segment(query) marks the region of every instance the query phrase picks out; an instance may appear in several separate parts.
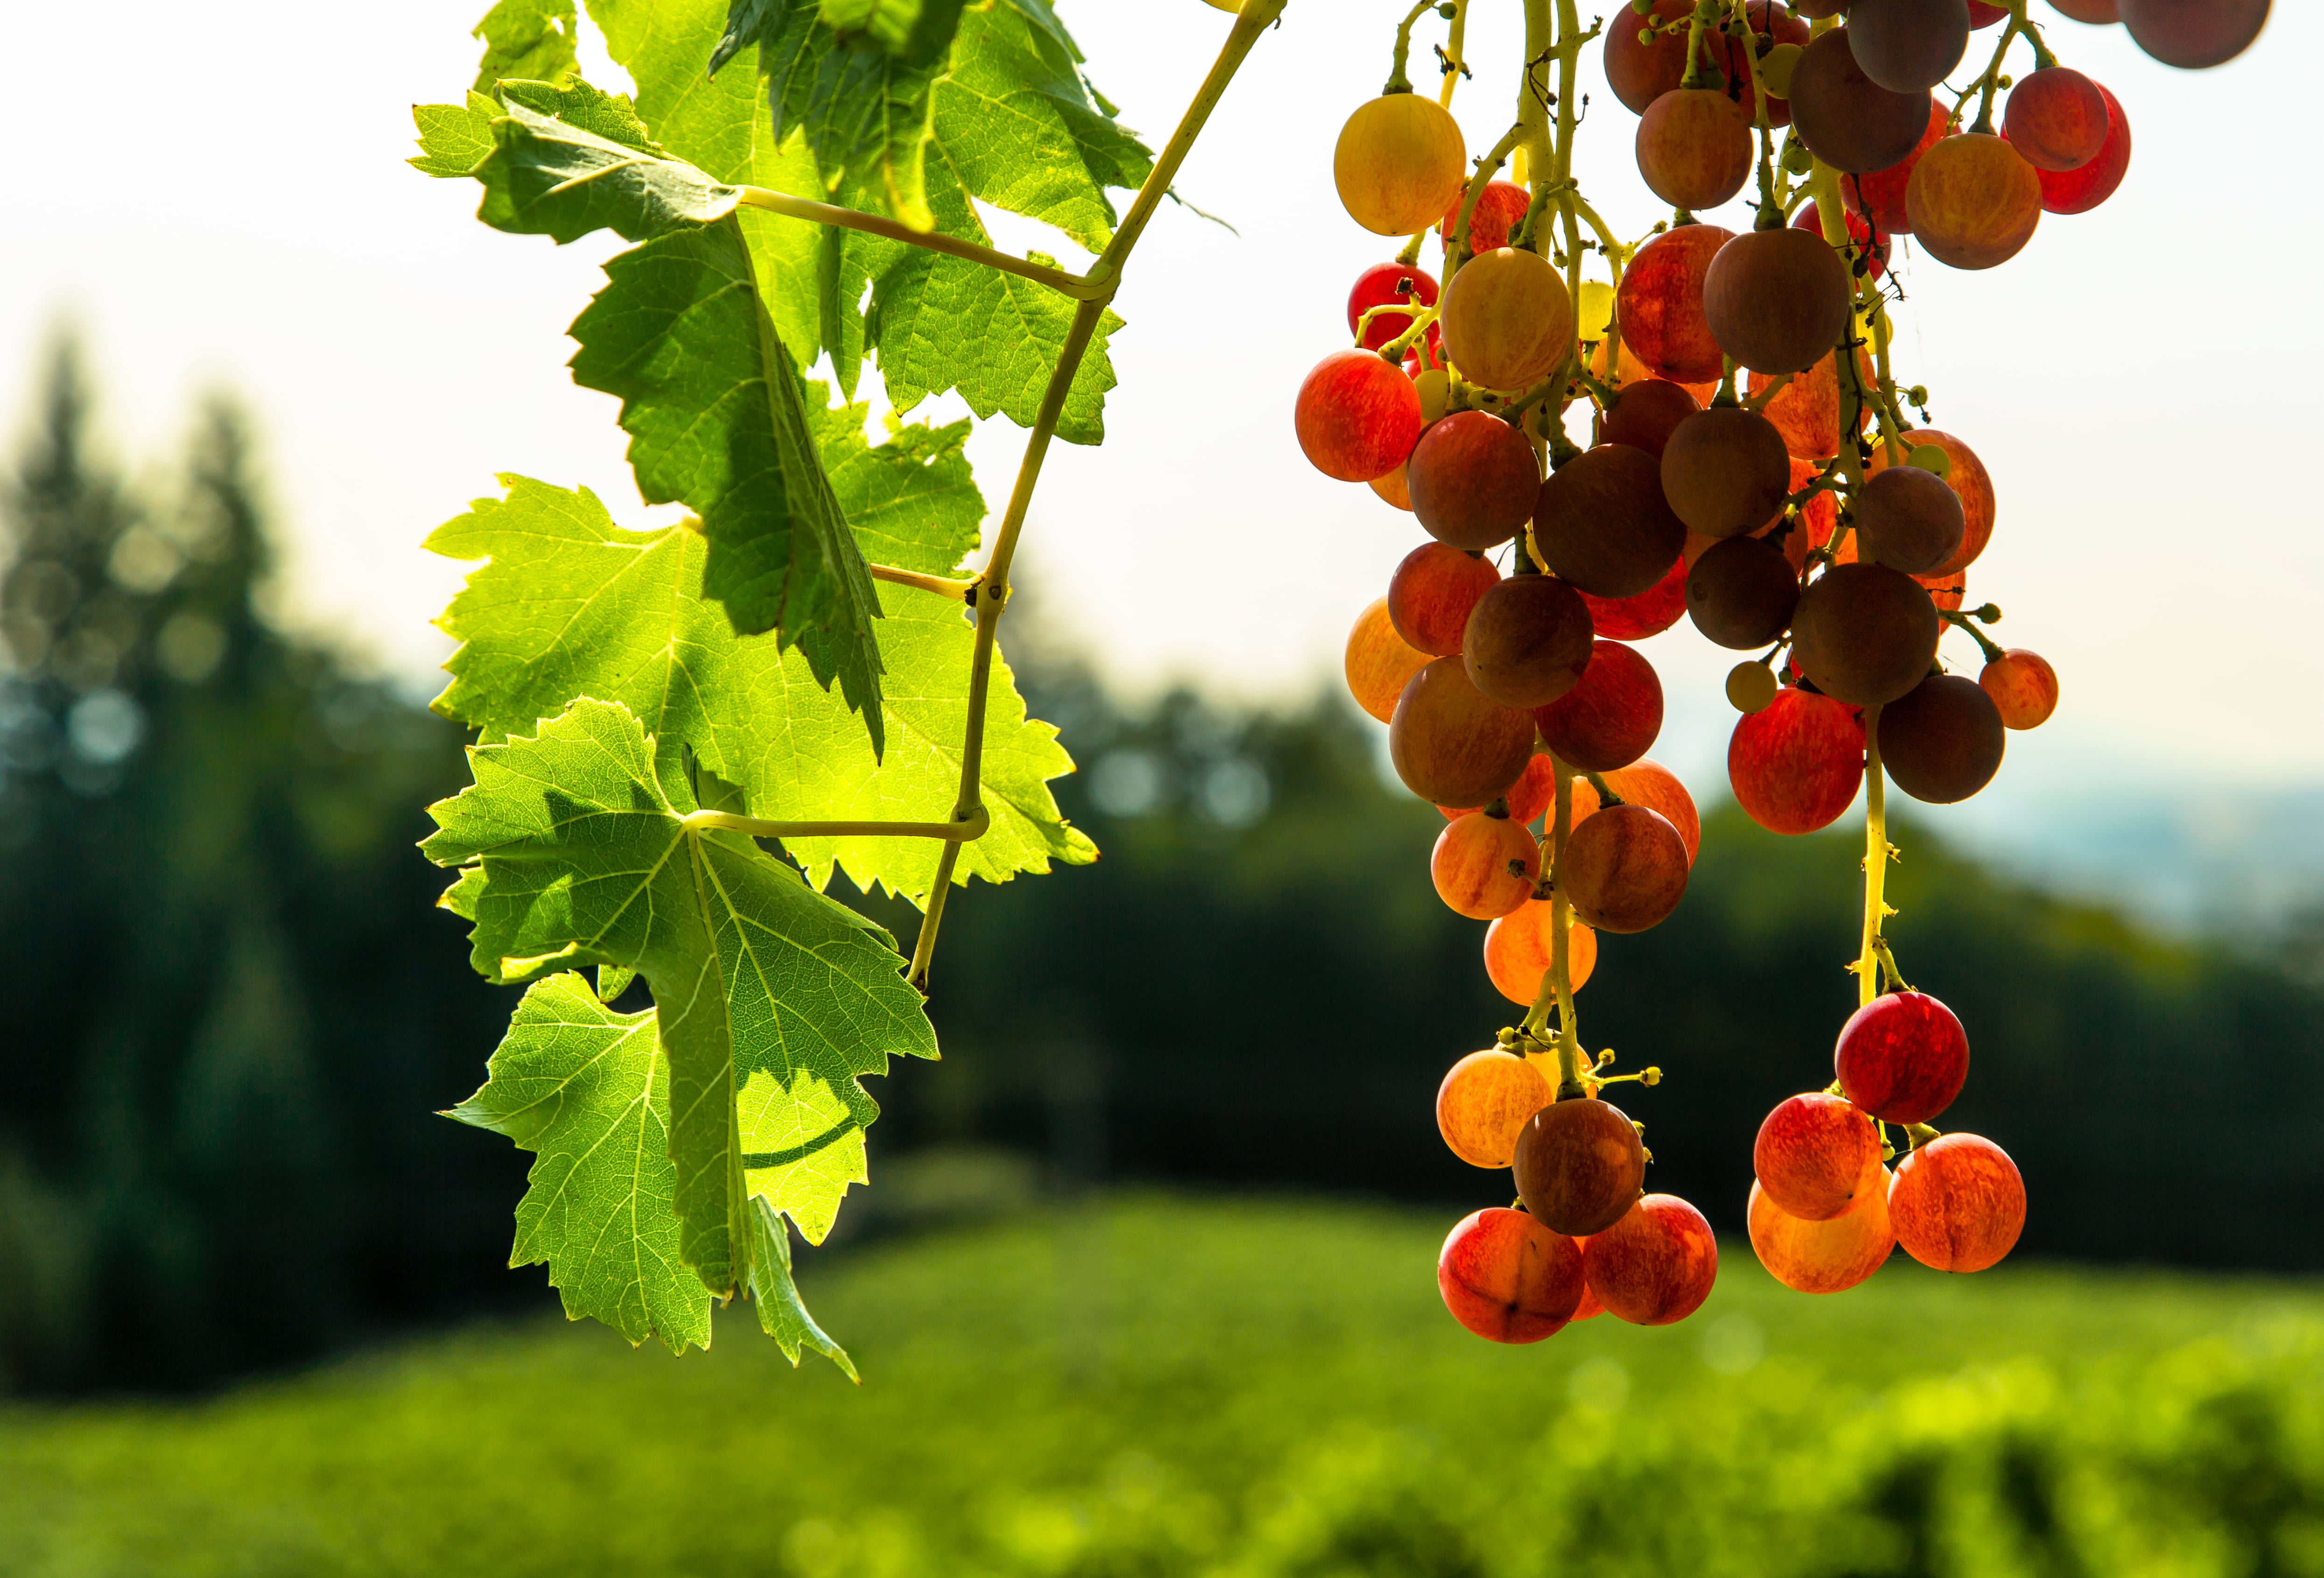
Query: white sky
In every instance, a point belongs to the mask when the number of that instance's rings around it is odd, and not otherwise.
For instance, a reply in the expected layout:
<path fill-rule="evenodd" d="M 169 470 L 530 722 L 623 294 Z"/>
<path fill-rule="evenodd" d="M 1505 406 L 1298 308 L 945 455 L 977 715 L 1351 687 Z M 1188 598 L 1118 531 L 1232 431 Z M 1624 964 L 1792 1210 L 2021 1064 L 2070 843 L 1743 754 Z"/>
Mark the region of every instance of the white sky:
<path fill-rule="evenodd" d="M 596 488 L 624 520 L 641 520 L 611 400 L 570 384 L 563 330 L 596 285 L 604 237 L 567 247 L 491 232 L 472 219 L 476 188 L 410 171 L 410 103 L 456 98 L 474 69 L 475 0 L 413 0 L 383 12 L 253 0 L 217 8 L 127 0 L 110 5 L 14 7 L 11 80 L 12 110 L 52 151 L 19 165 L 0 278 L 0 434 L 22 423 L 37 351 L 59 313 L 78 320 L 93 349 L 115 447 L 143 458 L 176 445 L 194 392 L 224 383 L 254 405 L 270 448 L 296 609 L 425 686 L 444 646 L 428 623 L 459 576 L 417 544 L 506 469 Z M 1967 438 L 1997 476 L 2000 526 L 1969 586 L 2009 611 L 2001 638 L 2043 651 L 2061 671 L 2066 706 L 2049 729 L 2015 738 L 2006 786 L 2158 780 L 2281 782 L 2324 778 L 2316 607 L 2324 566 L 2307 381 L 2324 353 L 2306 281 L 2319 233 L 2307 67 L 2324 52 L 2319 8 L 2287 5 L 2252 55 L 2214 73 L 2177 73 L 2138 54 L 2118 31 L 2054 22 L 2052 47 L 2116 91 L 2137 133 L 2129 181 L 2110 204 L 2080 218 L 2051 218 L 2013 264 L 1974 275 L 1903 257 L 1902 374 L 1932 388 L 1936 423 Z M 1293 0 L 1284 28 L 1263 42 L 1178 182 L 1188 199 L 1235 224 L 1240 237 L 1167 207 L 1130 268 L 1104 448 L 1054 450 L 1024 554 L 1047 610 L 1134 691 L 1187 677 L 1250 698 L 1301 690 L 1335 666 L 1345 628 L 1419 534 L 1408 517 L 1309 470 L 1290 437 L 1290 397 L 1308 365 L 1342 344 L 1348 280 L 1391 249 L 1348 222 L 1331 192 L 1329 147 L 1346 112 L 1379 87 L 1402 0 Z M 1099 85 L 1158 147 L 1228 23 L 1197 0 L 1064 0 Z M 1732 717 L 1718 688 L 1731 659 L 1681 626 L 1647 645 L 1672 699 L 1662 758 L 1714 773 Z M 1508 125 L 1518 56 L 1515 0 L 1479 0 L 1457 115 L 1479 147 Z M 1637 235 L 1657 216 L 1629 159 L 1634 118 L 1598 86 L 1578 172 L 1617 231 Z M 996 421 L 973 448 L 988 499 L 1004 497 L 1019 438 Z M 93 93 L 91 70 L 124 54 L 167 71 L 159 88 Z M 995 225 L 1009 244 L 1071 251 L 1028 225 Z"/>

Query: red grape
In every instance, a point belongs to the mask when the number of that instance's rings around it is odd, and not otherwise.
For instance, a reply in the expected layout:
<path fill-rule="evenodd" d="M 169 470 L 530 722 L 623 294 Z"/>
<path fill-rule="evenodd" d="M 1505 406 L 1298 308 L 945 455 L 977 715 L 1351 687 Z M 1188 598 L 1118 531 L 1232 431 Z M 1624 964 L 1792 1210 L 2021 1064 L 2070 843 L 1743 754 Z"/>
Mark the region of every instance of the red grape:
<path fill-rule="evenodd" d="M 1728 764 L 1730 785 L 1738 805 L 1759 825 L 1779 834 L 1800 835 L 1815 831 L 1836 820 L 1853 801 L 1864 778 L 1865 740 L 1862 727 L 1851 709 L 1829 697 L 1787 687 L 1766 708 L 1739 719 L 1730 740 Z"/>
<path fill-rule="evenodd" d="M 1723 370 L 1720 349 L 1711 335 L 1702 308 L 1703 281 L 1714 256 L 1734 234 L 1719 226 L 1699 223 L 1677 226 L 1645 244 L 1633 259 L 1617 291 L 1617 320 L 1626 346 L 1655 376 L 1684 383 L 1719 379 Z"/>
<path fill-rule="evenodd" d="M 1612 792 L 1625 802 L 1644 806 L 1663 815 L 1679 831 L 1691 865 L 1701 846 L 1702 825 L 1698 809 L 1683 782 L 1662 764 L 1648 759 L 1600 774 Z M 1582 796 L 1587 795 L 1591 810 L 1598 808 L 1595 791 L 1585 780 L 1576 781 L 1575 823 L 1585 814 L 1581 807 Z"/>
<path fill-rule="evenodd" d="M 2108 128 L 2107 138 L 2097 156 L 2076 170 L 2061 172 L 2038 171 L 2043 211 L 2058 215 L 2075 215 L 2089 211 L 2105 202 L 2120 187 L 2132 154 L 2132 134 L 2126 114 L 2111 91 L 2098 85 L 2107 108 Z"/>
<path fill-rule="evenodd" d="M 1861 563 L 1836 564 L 1803 590 L 1794 616 L 1792 660 L 1795 669 L 1824 693 L 1854 706 L 1868 706 L 1896 699 L 1914 687 L 1929 671 L 1941 632 L 1941 621 L 1927 591 L 1905 575 L 1883 566 Z"/>
<path fill-rule="evenodd" d="M 1318 469 L 1339 480 L 1365 483 L 1397 468 L 1410 453 L 1423 426 L 1418 395 L 1410 378 L 1375 353 L 1351 349 L 1333 354 L 1315 365 L 1302 383 L 1296 402 L 1296 429 L 1303 452 Z"/>
<path fill-rule="evenodd" d="M 1489 253 L 1508 245 L 1510 234 L 1519 225 L 1530 204 L 1530 194 L 1525 188 L 1505 180 L 1489 180 L 1472 216 L 1469 232 L 1470 251 L 1476 254 Z M 1438 230 L 1449 248 L 1452 244 L 1462 208 L 1466 203 L 1466 190 L 1446 210 Z"/>
<path fill-rule="evenodd" d="M 1697 558 L 1685 581 L 1687 611 L 1700 632 L 1716 644 L 1734 651 L 1748 651 L 1770 644 L 1788 625 L 1800 592 L 1796 574 L 1783 550 L 1757 537 L 1738 537 L 1719 540 Z"/>
<path fill-rule="evenodd" d="M 1777 1207 L 1803 1221 L 1826 1221 L 1841 1213 L 1856 1200 L 1869 1167 L 1877 1168 L 1882 1143 L 1870 1118 L 1844 1098 L 1820 1091 L 1792 1096 L 1773 1110 L 1760 1126 L 1753 1151 L 1753 1167 L 1759 1183 Z"/>
<path fill-rule="evenodd" d="M 1717 1241 L 1701 1213 L 1682 1198 L 1654 1193 L 1642 1197 L 1613 1225 L 1589 1237 L 1583 1254 L 1584 1280 L 1607 1310 L 1626 1322 L 1646 1325 L 1671 1324 L 1695 1312 L 1707 1298 L 1716 1279 Z"/>
<path fill-rule="evenodd" d="M 2105 97 L 2097 84 L 2081 72 L 2059 65 L 2034 70 L 2015 83 L 2005 106 L 2004 126 L 2009 141 L 2027 161 L 2042 171 L 2054 172 L 2076 170 L 2089 162 L 2103 148 L 2110 124 Z"/>
<path fill-rule="evenodd" d="M 1804 372 L 1831 352 L 1849 327 L 1853 288 L 1848 266 L 1821 235 L 1794 227 L 1755 231 L 1737 236 L 1716 254 L 1705 276 L 1704 310 L 1711 330 L 1725 355 L 1749 370 L 1770 374 Z"/>
<path fill-rule="evenodd" d="M 1358 277 L 1347 301 L 1347 318 L 1350 333 L 1358 334 L 1364 312 L 1377 307 L 1410 304 L 1424 308 L 1434 305 L 1438 298 L 1438 283 L 1432 274 L 1414 265 L 1390 262 L 1372 265 Z M 1409 330 L 1412 319 L 1404 314 L 1383 312 L 1360 332 L 1360 346 L 1376 351 Z M 1428 337 L 1434 342 L 1439 333 L 1432 324 Z M 1398 289 L 1408 283 L 1409 290 Z"/>
<path fill-rule="evenodd" d="M 1958 1019 L 1938 1000 L 1921 992 L 1895 992 L 1877 998 L 1856 1011 L 1842 1028 L 1835 1047 L 1835 1069 L 1844 1096 L 1877 1119 L 1898 1124 L 1925 1123 L 1942 1112 L 1958 1095 L 1966 1080 L 1969 1057 L 1969 1042 Z"/>
<path fill-rule="evenodd" d="M 1972 449 L 1952 434 L 1933 429 L 1910 429 L 1900 435 L 1904 450 L 1930 445 L 1944 450 L 1950 465 L 1945 481 L 1960 501 L 1963 513 L 1963 533 L 1959 549 L 1925 575 L 1930 577 L 1956 577 L 1979 557 L 1989 542 L 1997 518 L 1997 500 L 1991 476 Z M 1876 445 L 1869 470 L 1876 475 L 1888 466 L 1886 446 Z"/>
<path fill-rule="evenodd" d="M 1433 541 L 1416 549 L 1402 560 L 1389 580 L 1387 610 L 1397 633 L 1410 647 L 1432 656 L 1449 657 L 1459 653 L 1463 629 L 1478 600 L 1501 578 L 1497 568 L 1479 555 Z"/>
<path fill-rule="evenodd" d="M 1867 76 L 1877 85 L 1899 94 L 1923 94 L 1942 82 L 1965 56 L 1971 27 L 1967 0 L 1852 0 L 1846 28 L 1852 54 Z"/>
<path fill-rule="evenodd" d="M 1943 1136 L 1900 1159 L 1889 1190 L 1888 1207 L 1898 1241 L 1917 1260 L 1937 1270 L 1968 1273 L 1987 1269 L 2007 1255 L 2021 1233 L 2027 1207 L 2023 1178 L 2013 1161 L 2000 1148 L 1979 1136 L 1958 1132 Z"/>
<path fill-rule="evenodd" d="M 1794 132 L 1814 155 L 1844 172 L 1866 172 L 1887 168 L 1909 155 L 1926 128 L 1926 90 L 1901 94 L 1876 83 L 1863 69 L 1852 51 L 1849 30 L 1843 25 L 1816 37 L 1795 64 L 1790 85 Z"/>
<path fill-rule="evenodd" d="M 1407 91 L 1383 95 L 1359 106 L 1343 125 L 1334 148 L 1334 183 L 1344 208 L 1360 226 L 1380 235 L 1412 235 L 1432 223 L 1464 183 L 1466 155 L 1462 132 L 1451 115 L 1432 97 Z"/>
<path fill-rule="evenodd" d="M 1465 379 L 1491 390 L 1520 390 L 1540 380 L 1558 365 L 1572 342 L 1573 306 L 1563 279 L 1545 257 L 1505 247 L 1478 255 L 1462 268 L 1443 291 L 1439 317 L 1444 351 Z"/>
<path fill-rule="evenodd" d="M 1769 524 L 1789 491 L 1791 463 L 1781 432 L 1764 416 L 1738 407 L 1713 407 L 1684 420 L 1672 434 L 1660 461 L 1659 480 L 1670 509 L 1689 530 L 1722 539 L 1754 531 Z"/>
<path fill-rule="evenodd" d="M 1963 504 L 1959 495 L 1933 473 L 1907 465 L 1879 470 L 1866 479 L 1855 500 L 1857 540 L 1863 558 L 1912 576 L 1927 575 L 1950 561 L 1961 547 L 1966 529 Z"/>
<path fill-rule="evenodd" d="M 1536 752 L 1528 761 L 1524 771 L 1503 797 L 1512 820 L 1521 824 L 1532 824 L 1553 803 L 1554 793 L 1554 767 L 1549 756 Z M 1439 806 L 1438 810 L 1449 821 L 1482 807 L 1453 807 Z"/>
<path fill-rule="evenodd" d="M 1448 1309 L 1469 1331 L 1493 1341 L 1512 1343 L 1538 1343 L 1566 1325 L 1579 1303 L 1583 1285 L 1581 1251 L 1572 1239 L 1549 1230 L 1525 1212 L 1490 1207 L 1465 1218 L 1452 1229 L 1441 1250 L 1437 1275 L 1440 1293 Z"/>
<path fill-rule="evenodd" d="M 1600 598 L 1584 591 L 1581 594 L 1598 633 L 1615 640 L 1637 640 L 1658 634 L 1673 626 L 1684 613 L 1684 589 L 1687 568 L 1683 557 L 1675 560 L 1664 577 L 1647 590 L 1627 598 Z"/>
<path fill-rule="evenodd" d="M 1616 641 L 1597 639 L 1581 680 L 1563 697 L 1533 710 L 1542 741 L 1559 758 L 1583 771 L 1606 771 L 1629 765 L 1642 757 L 1659 734 L 1664 714 L 1663 688 L 1651 664 L 1633 649 Z"/>

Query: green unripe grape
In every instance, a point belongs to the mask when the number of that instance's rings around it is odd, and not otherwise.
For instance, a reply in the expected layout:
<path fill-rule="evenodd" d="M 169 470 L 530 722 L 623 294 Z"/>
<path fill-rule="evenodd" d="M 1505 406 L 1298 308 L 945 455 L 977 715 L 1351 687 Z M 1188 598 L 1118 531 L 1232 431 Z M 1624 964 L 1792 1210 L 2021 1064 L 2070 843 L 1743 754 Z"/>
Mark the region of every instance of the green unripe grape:
<path fill-rule="evenodd" d="M 1729 701 L 1738 712 L 1748 715 L 1758 713 L 1773 703 L 1778 689 L 1776 678 L 1766 664 L 1756 661 L 1746 661 L 1736 666 L 1726 678 L 1726 692 Z"/>
<path fill-rule="evenodd" d="M 1921 445 L 1914 448 L 1906 457 L 1906 465 L 1931 473 L 1941 479 L 1949 478 L 1951 468 L 1950 457 L 1946 450 L 1937 445 Z"/>

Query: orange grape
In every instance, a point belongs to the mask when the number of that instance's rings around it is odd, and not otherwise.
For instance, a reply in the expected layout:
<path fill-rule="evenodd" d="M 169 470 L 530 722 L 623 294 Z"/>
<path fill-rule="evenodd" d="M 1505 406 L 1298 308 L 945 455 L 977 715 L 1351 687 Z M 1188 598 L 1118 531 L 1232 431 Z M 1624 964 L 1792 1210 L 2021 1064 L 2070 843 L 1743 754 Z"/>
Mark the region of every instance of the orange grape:
<path fill-rule="evenodd" d="M 1512 1002 L 1530 1008 L 1538 999 L 1551 964 L 1553 905 L 1549 900 L 1534 899 L 1492 922 L 1486 934 L 1483 953 L 1487 972 L 1497 992 Z M 1578 992 L 1592 974 L 1598 954 L 1596 934 L 1586 925 L 1568 919 L 1568 990 Z"/>
<path fill-rule="evenodd" d="M 1387 598 L 1375 599 L 1359 616 L 1347 639 L 1342 669 L 1352 697 L 1365 713 L 1385 724 L 1392 719 L 1397 699 L 1406 681 L 1430 660 L 1430 655 L 1410 646 L 1394 629 Z"/>
<path fill-rule="evenodd" d="M 1554 1100 L 1554 1086 L 1531 1061 L 1499 1048 L 1488 1048 L 1463 1057 L 1445 1075 L 1437 1095 L 1436 1115 L 1441 1135 L 1456 1156 L 1478 1167 L 1500 1168 L 1510 1165 L 1519 1132 L 1534 1114 Z"/>
<path fill-rule="evenodd" d="M 1491 919 L 1508 914 L 1528 900 L 1538 878 L 1538 845 L 1523 825 L 1508 817 L 1494 817 L 1481 811 L 1469 813 L 1452 821 L 1438 836 L 1431 860 L 1432 878 L 1439 896 L 1455 912 L 1474 919 Z"/>

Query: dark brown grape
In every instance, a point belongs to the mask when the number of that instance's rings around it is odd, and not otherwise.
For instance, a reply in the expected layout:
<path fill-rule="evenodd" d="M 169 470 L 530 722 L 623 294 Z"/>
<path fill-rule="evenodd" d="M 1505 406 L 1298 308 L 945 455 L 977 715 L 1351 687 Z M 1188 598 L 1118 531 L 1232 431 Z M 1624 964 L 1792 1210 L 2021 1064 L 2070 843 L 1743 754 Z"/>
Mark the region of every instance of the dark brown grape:
<path fill-rule="evenodd" d="M 1656 377 L 1623 384 L 1618 391 L 1614 403 L 1604 411 L 1600 431 L 1600 443 L 1627 445 L 1645 450 L 1659 461 L 1671 432 L 1684 420 L 1702 409 L 1700 403 L 1683 385 Z"/>
<path fill-rule="evenodd" d="M 1867 76 L 1879 86 L 1899 94 L 1922 95 L 1943 81 L 1965 55 L 1972 23 L 1966 0 L 1852 0 L 1846 28 L 1853 55 Z"/>
<path fill-rule="evenodd" d="M 1862 173 L 1888 169 L 1911 153 L 1928 127 L 1929 102 L 1926 92 L 1897 93 L 1881 86 L 1865 74 L 1851 50 L 1849 29 L 1841 26 L 1815 38 L 1795 65 L 1790 86 L 1794 131 L 1815 155 L 1842 171 Z"/>
<path fill-rule="evenodd" d="M 1770 374 L 1804 372 L 1831 352 L 1849 326 L 1853 289 L 1848 266 L 1819 234 L 1787 227 L 1738 235 L 1715 255 L 1705 277 L 1703 307 L 1711 332 L 1725 355 L 1750 371 Z"/>
<path fill-rule="evenodd" d="M 1664 715 L 1664 692 L 1651 663 L 1635 650 L 1614 641 L 1598 640 L 1582 678 L 1565 696 L 1534 711 L 1541 739 L 1558 758 L 1586 771 L 1608 772 L 1638 761 L 1657 738 Z"/>
<path fill-rule="evenodd" d="M 1648 591 L 1666 575 L 1684 547 L 1685 527 L 1665 499 L 1662 471 L 1650 453 L 1626 444 L 1604 444 L 1574 457 L 1553 472 L 1539 490 L 1535 516 L 1535 543 L 1550 569 L 1577 588 L 1600 598 L 1627 598 Z"/>
<path fill-rule="evenodd" d="M 1620 1110 L 1593 1097 L 1556 1101 L 1533 1116 L 1518 1137 L 1513 1167 L 1516 1186 L 1527 1212 L 1550 1231 L 1572 1236 L 1595 1233 L 1618 1222 L 1638 1197 L 1646 1158 L 1637 1129 Z"/>
<path fill-rule="evenodd" d="M 1661 460 L 1658 480 L 1670 509 L 1686 528 L 1713 538 L 1735 537 L 1769 525 L 1789 491 L 1792 467 L 1782 433 L 1764 416 L 1738 407 L 1712 407 L 1684 421 L 1671 435 Z"/>
<path fill-rule="evenodd" d="M 1875 472 L 1858 490 L 1854 505 L 1860 557 L 1913 576 L 1929 575 L 1951 558 L 1962 543 L 1966 519 L 1960 498 L 1943 478 L 1909 465 Z"/>
<path fill-rule="evenodd" d="M 1993 779 L 2003 762 L 2006 730 L 1999 709 L 1981 685 L 1963 676 L 1941 675 L 1927 678 L 1911 691 L 1880 709 L 1877 733 L 1883 761 L 1889 777 L 1904 793 L 1927 803 L 1952 804 L 1975 795 Z"/>
<path fill-rule="evenodd" d="M 1945 451 L 1950 466 L 1944 481 L 1961 501 L 1965 530 L 1960 547 L 1928 576 L 1956 577 L 1978 558 L 1988 544 L 1997 521 L 1997 503 L 1991 476 L 1977 455 L 1956 436 L 1934 429 L 1909 429 L 1899 435 L 1905 449 L 1932 445 Z M 1872 467 L 1876 474 L 1888 465 L 1886 448 L 1883 445 L 1874 448 Z"/>
<path fill-rule="evenodd" d="M 1501 581 L 1481 595 L 1465 626 L 1461 661 L 1469 683 L 1479 694 L 1501 708 L 1532 707 L 1555 701 L 1575 687 L 1591 660 L 1592 627 L 1590 614 L 1574 587 L 1554 577 L 1524 573 Z M 1480 805 L 1500 789 L 1465 798 L 1432 796 L 1443 805 Z M 1529 713 L 1524 735 L 1529 752 L 1533 737 Z"/>
<path fill-rule="evenodd" d="M 1483 805 L 1500 796 L 1517 781 L 1533 753 L 1536 724 L 1529 712 L 1496 704 L 1477 690 L 1457 659 L 1444 658 L 1432 660 L 1411 677 L 1400 695 L 1389 724 L 1390 761 L 1407 788 L 1425 800 L 1445 805 Z"/>
<path fill-rule="evenodd" d="M 1738 651 L 1768 646 L 1790 623 L 1801 590 L 1796 575 L 1784 551 L 1762 539 L 1745 536 L 1720 540 L 1704 552 L 1689 571 L 1686 582 L 1687 612 L 1698 630 L 1715 644 Z"/>
<path fill-rule="evenodd" d="M 1539 467 L 1530 445 L 1519 429 L 1497 416 L 1480 410 L 1452 413 L 1426 428 L 1413 448 L 1405 467 L 1408 501 L 1422 526 L 1441 541 L 1461 550 L 1481 551 L 1508 541 L 1530 514 L 1539 481 Z"/>
<path fill-rule="evenodd" d="M 1828 696 L 1850 706 L 1868 706 L 1896 700 L 1928 675 L 1941 623 L 1929 593 L 1908 576 L 1883 566 L 1861 563 L 1833 566 L 1803 592 L 1793 619 L 1794 668 Z"/>
<path fill-rule="evenodd" d="M 2269 19 L 2271 0 L 2118 0 L 2121 20 L 2132 38 L 2147 53 L 2168 65 L 2189 69 L 2202 69 L 2220 65 L 2242 53 L 2255 41 Z"/>
<path fill-rule="evenodd" d="M 1669 916 L 1683 896 L 1691 863 L 1683 838 L 1666 817 L 1644 806 L 1627 803 L 1601 807 L 1572 830 L 1553 877 L 1578 916 L 1598 931 L 1625 934 L 1645 931 Z"/>

